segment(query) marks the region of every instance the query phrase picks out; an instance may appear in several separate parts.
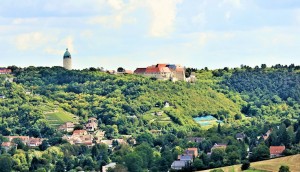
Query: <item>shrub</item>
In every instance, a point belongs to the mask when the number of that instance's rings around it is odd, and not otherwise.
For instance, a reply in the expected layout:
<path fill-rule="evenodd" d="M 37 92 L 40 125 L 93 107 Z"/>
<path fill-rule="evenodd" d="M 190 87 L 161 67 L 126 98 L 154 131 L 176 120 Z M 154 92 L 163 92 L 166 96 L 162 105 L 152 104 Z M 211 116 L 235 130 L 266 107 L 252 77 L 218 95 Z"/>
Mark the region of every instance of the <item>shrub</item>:
<path fill-rule="evenodd" d="M 242 172 L 243 171 L 246 170 L 250 168 L 250 162 L 244 162 L 241 167 Z"/>

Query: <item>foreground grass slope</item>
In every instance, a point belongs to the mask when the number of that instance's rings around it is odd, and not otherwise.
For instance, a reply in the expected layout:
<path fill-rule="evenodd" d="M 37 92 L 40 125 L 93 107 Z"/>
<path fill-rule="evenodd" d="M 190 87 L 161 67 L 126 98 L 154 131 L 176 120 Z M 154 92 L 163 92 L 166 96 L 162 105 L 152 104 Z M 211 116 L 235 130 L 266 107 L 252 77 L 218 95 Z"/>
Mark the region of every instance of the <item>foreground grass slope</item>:
<path fill-rule="evenodd" d="M 268 160 L 256 162 L 251 163 L 251 168 L 256 170 L 247 170 L 249 171 L 253 171 L 257 172 L 258 171 L 262 171 L 271 172 L 278 171 L 281 165 L 285 165 L 289 166 L 291 172 L 299 172 L 300 170 L 300 154 L 296 154 L 298 155 L 289 156 Z M 231 166 L 220 168 L 226 172 L 240 172 L 241 170 L 241 165 L 233 165 L 235 166 Z M 211 170 L 205 170 L 201 172 L 208 172 Z"/>

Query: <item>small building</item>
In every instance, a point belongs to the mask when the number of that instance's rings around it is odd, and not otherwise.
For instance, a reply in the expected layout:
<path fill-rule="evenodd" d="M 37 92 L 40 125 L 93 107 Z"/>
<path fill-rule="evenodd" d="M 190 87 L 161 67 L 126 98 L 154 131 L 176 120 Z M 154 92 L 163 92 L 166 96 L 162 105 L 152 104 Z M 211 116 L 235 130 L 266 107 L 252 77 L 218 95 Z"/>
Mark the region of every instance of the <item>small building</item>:
<path fill-rule="evenodd" d="M 73 132 L 73 136 L 79 136 L 88 135 L 87 131 L 85 130 L 74 130 Z"/>
<path fill-rule="evenodd" d="M 166 108 L 170 107 L 170 103 L 167 101 L 165 101 L 164 104 L 164 108 Z"/>
<path fill-rule="evenodd" d="M 85 126 L 86 130 L 90 132 L 93 132 L 97 130 L 97 123 L 93 122 L 89 122 L 91 123 L 87 123 Z"/>
<path fill-rule="evenodd" d="M 186 161 L 182 161 L 179 160 L 175 161 L 174 161 L 171 166 L 171 169 L 177 170 L 181 170 L 187 166 L 187 162 Z"/>
<path fill-rule="evenodd" d="M 270 158 L 273 158 L 282 156 L 284 149 L 285 151 L 285 146 L 270 146 Z"/>
<path fill-rule="evenodd" d="M 116 167 L 116 163 L 115 162 L 111 162 L 113 163 L 110 163 L 104 166 L 102 166 L 102 172 L 106 172 L 110 169 L 114 169 Z"/>
<path fill-rule="evenodd" d="M 72 122 L 66 122 L 66 123 L 62 125 L 57 129 L 59 130 L 67 132 L 73 132 L 74 130 L 75 124 Z"/>
<path fill-rule="evenodd" d="M 163 111 L 159 111 L 154 113 L 158 116 L 162 116 L 164 112 Z"/>
<path fill-rule="evenodd" d="M 118 73 L 114 70 L 107 70 L 106 73 L 111 74 L 116 74 Z"/>
<path fill-rule="evenodd" d="M 115 139 L 113 140 L 118 142 L 118 144 L 128 144 L 126 140 L 122 139 Z"/>
<path fill-rule="evenodd" d="M 7 68 L 0 68 L 0 74 L 11 74 L 12 72 L 12 70 Z"/>
<path fill-rule="evenodd" d="M 101 140 L 101 143 L 105 144 L 110 148 L 114 147 L 113 146 L 113 140 Z"/>
<path fill-rule="evenodd" d="M 264 140 L 264 141 L 268 139 L 272 131 L 270 130 L 269 130 L 262 136 Z"/>
<path fill-rule="evenodd" d="M 186 154 L 190 154 L 194 156 L 192 157 L 198 157 L 198 148 L 188 148 L 185 152 Z"/>
<path fill-rule="evenodd" d="M 185 161 L 189 163 L 193 162 L 193 155 L 190 155 L 184 154 L 182 155 L 178 155 L 178 160 L 183 161 Z"/>
<path fill-rule="evenodd" d="M 17 139 L 17 138 L 21 140 L 23 143 L 27 145 L 29 141 L 29 136 L 3 136 L 7 138 L 8 138 L 9 142 L 12 142 L 14 140 L 12 139 Z"/>
<path fill-rule="evenodd" d="M 235 136 L 237 140 L 241 141 L 245 141 L 244 140 L 246 137 L 247 136 L 243 133 L 237 133 Z"/>
<path fill-rule="evenodd" d="M 5 95 L 0 95 L 0 99 L 5 99 L 6 98 Z"/>
<path fill-rule="evenodd" d="M 2 142 L 1 147 L 7 152 L 9 150 L 14 147 L 17 148 L 17 145 L 15 143 L 9 142 Z"/>
<path fill-rule="evenodd" d="M 88 119 L 88 123 L 90 123 L 95 122 L 93 123 L 98 123 L 98 121 L 95 117 L 91 117 Z"/>
<path fill-rule="evenodd" d="M 188 140 L 189 142 L 200 143 L 204 140 L 205 140 L 205 138 L 197 137 L 189 137 Z"/>
<path fill-rule="evenodd" d="M 31 137 L 29 140 L 28 145 L 30 147 L 37 147 L 41 145 L 43 140 L 45 139 L 39 138 L 35 138 Z"/>
<path fill-rule="evenodd" d="M 216 142 L 212 148 L 211 147 L 211 151 L 212 153 L 214 149 L 224 149 L 224 151 L 227 147 L 227 144 L 217 143 Z"/>
<path fill-rule="evenodd" d="M 94 135 L 94 140 L 98 143 L 100 143 L 102 139 L 103 139 L 105 135 L 105 131 L 98 130 L 94 132 L 93 137 Z"/>

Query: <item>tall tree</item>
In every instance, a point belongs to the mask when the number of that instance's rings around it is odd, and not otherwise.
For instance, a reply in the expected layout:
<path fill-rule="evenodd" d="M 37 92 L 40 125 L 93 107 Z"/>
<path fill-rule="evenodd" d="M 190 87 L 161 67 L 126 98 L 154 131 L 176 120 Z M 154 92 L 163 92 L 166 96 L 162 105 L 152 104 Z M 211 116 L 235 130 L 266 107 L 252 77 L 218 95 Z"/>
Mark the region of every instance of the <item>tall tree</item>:
<path fill-rule="evenodd" d="M 0 157 L 0 172 L 11 172 L 12 170 L 12 164 L 13 166 L 12 157 L 11 159 L 10 155 L 6 154 L 2 155 Z"/>

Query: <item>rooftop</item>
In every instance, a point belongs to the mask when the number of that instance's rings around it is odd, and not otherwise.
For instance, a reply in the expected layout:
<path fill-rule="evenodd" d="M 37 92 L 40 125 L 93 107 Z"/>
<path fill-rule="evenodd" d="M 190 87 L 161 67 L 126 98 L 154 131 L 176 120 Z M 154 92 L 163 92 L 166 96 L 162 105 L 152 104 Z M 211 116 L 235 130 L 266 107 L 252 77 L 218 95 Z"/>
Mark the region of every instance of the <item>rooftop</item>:
<path fill-rule="evenodd" d="M 282 154 L 285 149 L 285 146 L 270 146 L 270 154 Z"/>
<path fill-rule="evenodd" d="M 71 58 L 71 54 L 69 52 L 67 47 L 65 54 L 64 52 L 64 54 L 63 58 L 66 59 L 67 58 Z"/>

